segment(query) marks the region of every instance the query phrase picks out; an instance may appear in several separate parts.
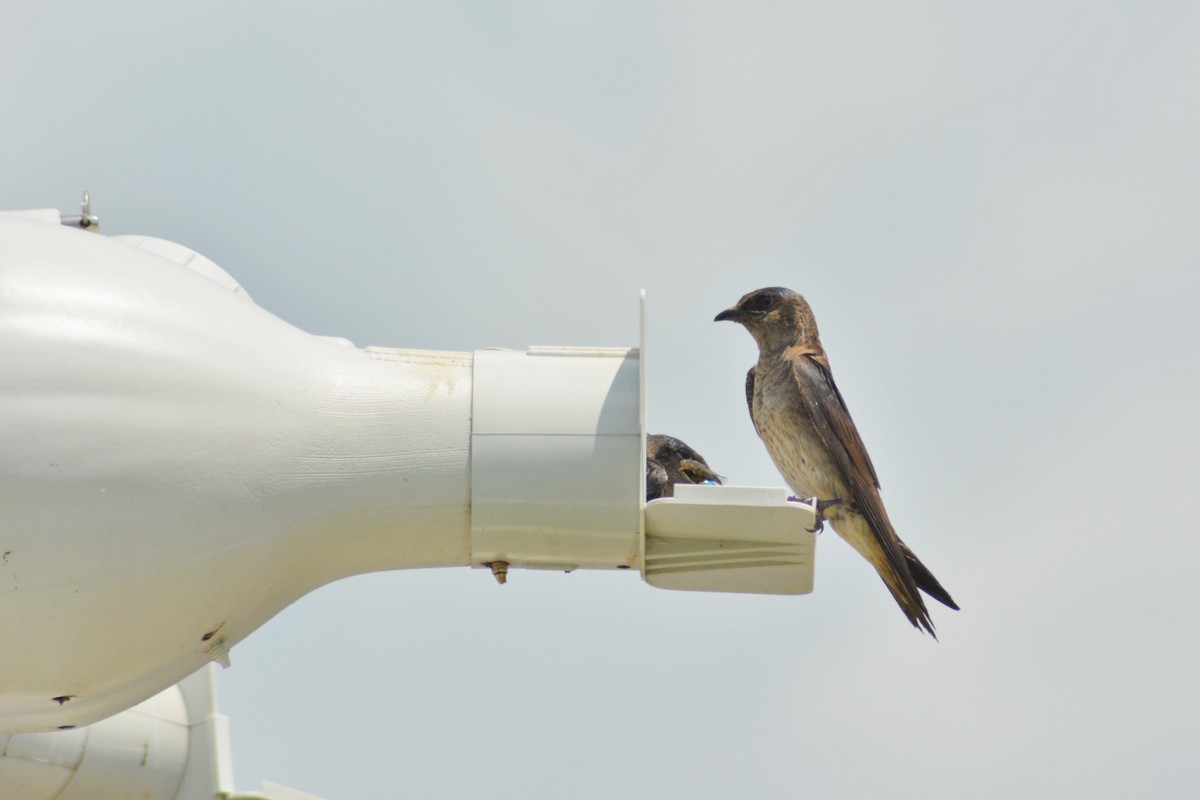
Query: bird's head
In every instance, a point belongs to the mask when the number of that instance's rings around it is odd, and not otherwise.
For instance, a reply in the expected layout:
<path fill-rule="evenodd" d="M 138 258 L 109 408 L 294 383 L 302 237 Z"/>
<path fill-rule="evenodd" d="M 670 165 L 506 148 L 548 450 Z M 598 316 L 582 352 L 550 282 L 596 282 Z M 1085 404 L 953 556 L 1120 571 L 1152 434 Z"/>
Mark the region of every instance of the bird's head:
<path fill-rule="evenodd" d="M 744 326 L 756 340 L 761 351 L 766 352 L 784 349 L 797 344 L 817 344 L 819 340 L 815 319 L 809 306 L 801 295 L 789 289 L 778 287 L 768 287 L 751 292 L 743 296 L 736 305 L 723 311 L 715 317 L 714 321 L 733 321 Z"/>
<path fill-rule="evenodd" d="M 647 500 L 674 496 L 674 486 L 678 484 L 701 484 L 706 483 L 723 484 L 724 478 L 711 470 L 703 456 L 682 441 L 674 437 L 664 435 L 650 434 L 647 438 Z"/>

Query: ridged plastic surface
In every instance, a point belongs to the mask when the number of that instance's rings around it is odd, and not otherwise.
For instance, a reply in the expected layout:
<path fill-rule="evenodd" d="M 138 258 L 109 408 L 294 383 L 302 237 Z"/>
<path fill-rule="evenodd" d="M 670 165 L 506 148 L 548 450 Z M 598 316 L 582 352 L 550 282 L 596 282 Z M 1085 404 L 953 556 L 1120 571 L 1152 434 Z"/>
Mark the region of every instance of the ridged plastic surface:
<path fill-rule="evenodd" d="M 805 594 L 813 590 L 815 550 L 814 515 L 810 505 L 789 500 L 786 489 L 758 487 L 690 485 L 677 485 L 674 497 L 655 500 L 646 505 L 645 581 L 659 588 L 698 591 L 779 594 Z"/>

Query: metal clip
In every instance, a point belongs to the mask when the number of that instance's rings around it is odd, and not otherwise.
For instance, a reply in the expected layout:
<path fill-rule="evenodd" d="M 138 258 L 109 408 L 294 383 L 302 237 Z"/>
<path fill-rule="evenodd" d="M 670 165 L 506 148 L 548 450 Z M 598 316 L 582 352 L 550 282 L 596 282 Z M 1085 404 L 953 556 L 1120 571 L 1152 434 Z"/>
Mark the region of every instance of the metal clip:
<path fill-rule="evenodd" d="M 81 228 L 79 229 L 95 232 L 99 232 L 99 217 L 91 213 L 90 200 L 90 196 L 88 191 L 84 191 L 82 196 L 81 207 L 81 214 L 77 216 L 63 217 L 61 221 L 63 225 Z"/>

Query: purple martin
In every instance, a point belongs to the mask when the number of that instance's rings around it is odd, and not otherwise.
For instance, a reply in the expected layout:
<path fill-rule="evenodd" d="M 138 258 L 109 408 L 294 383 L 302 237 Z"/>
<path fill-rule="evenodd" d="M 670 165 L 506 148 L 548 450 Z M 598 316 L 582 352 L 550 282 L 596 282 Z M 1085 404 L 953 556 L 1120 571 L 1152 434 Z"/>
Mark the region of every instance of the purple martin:
<path fill-rule="evenodd" d="M 646 483 L 647 501 L 662 497 L 673 497 L 674 487 L 678 483 L 691 484 L 713 483 L 722 484 L 723 478 L 712 471 L 703 457 L 685 443 L 675 437 L 651 434 L 647 436 Z"/>
<path fill-rule="evenodd" d="M 937 636 L 920 590 L 952 609 L 959 609 L 949 594 L 896 534 L 884 508 L 874 467 L 832 376 L 829 361 L 820 342 L 814 315 L 804 297 L 788 289 L 773 286 L 744 295 L 735 306 L 719 313 L 714 321 L 734 321 L 744 326 L 759 345 L 759 359 L 746 376 L 746 396 L 753 424 L 780 473 L 799 496 L 816 500 L 819 521 L 823 513 L 837 533 L 872 564 L 913 626 Z"/>

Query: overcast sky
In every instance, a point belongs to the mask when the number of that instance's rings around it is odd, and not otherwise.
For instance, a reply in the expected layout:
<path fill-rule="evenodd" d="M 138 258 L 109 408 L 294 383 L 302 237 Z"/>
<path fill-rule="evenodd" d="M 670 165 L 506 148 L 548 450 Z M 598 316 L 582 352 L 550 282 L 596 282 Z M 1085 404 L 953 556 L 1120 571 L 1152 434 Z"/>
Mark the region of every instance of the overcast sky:
<path fill-rule="evenodd" d="M 456 350 L 538 344 L 637 345 L 637 290 L 648 290 L 650 429 L 683 437 L 735 484 L 783 485 L 747 418 L 741 382 L 757 351 L 744 330 L 710 320 L 752 288 L 787 285 L 810 299 L 840 387 L 871 453 L 894 525 L 964 608 L 931 608 L 941 642 L 914 632 L 868 565 L 828 532 L 818 542 L 817 592 L 799 599 L 661 592 L 626 572 L 514 573 L 502 589 L 481 569 L 392 572 L 350 578 L 305 596 L 236 648 L 219 684 L 240 789 L 267 779 L 335 800 L 387 797 L 1180 797 L 1196 789 L 1200 599 L 1196 586 L 1200 368 L 1195 300 L 1200 285 L 1200 7 L 1192 3 L 530 3 L 9 3 L 0 26 L 0 207 L 74 209 L 87 188 L 106 234 L 144 233 L 188 245 L 225 267 L 264 308 L 301 328 L 366 344 Z"/>

